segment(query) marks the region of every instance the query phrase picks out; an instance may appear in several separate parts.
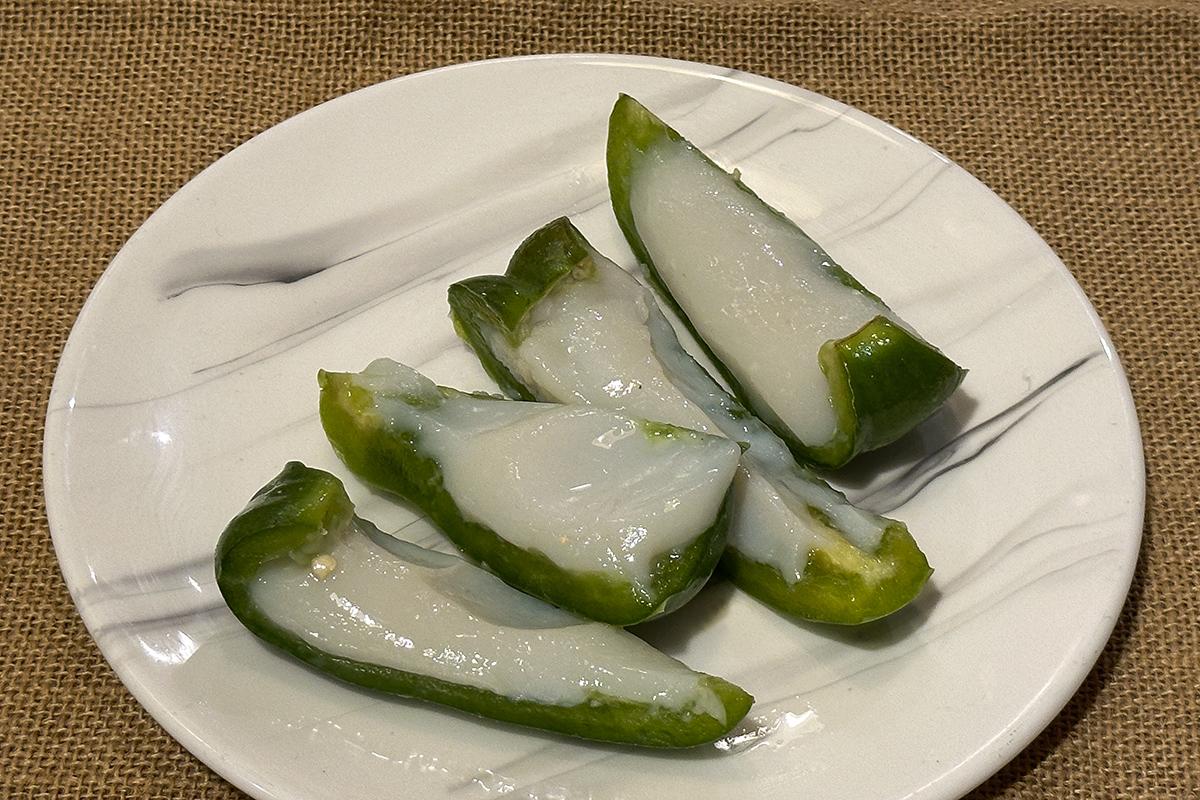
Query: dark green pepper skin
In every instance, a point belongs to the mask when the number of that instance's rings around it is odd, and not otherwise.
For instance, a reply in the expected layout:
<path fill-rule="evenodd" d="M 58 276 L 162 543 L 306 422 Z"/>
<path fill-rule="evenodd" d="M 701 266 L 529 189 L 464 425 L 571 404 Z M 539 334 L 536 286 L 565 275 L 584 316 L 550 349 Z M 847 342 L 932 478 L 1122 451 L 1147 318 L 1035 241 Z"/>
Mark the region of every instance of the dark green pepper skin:
<path fill-rule="evenodd" d="M 881 447 L 898 439 L 937 410 L 958 387 L 967 373 L 936 348 L 881 315 L 847 338 L 826 343 L 817 356 L 829 384 L 838 419 L 837 431 L 830 441 L 818 444 L 801 442 L 788 428 L 755 406 L 731 369 L 718 358 L 671 295 L 670 289 L 656 267 L 636 226 L 630 196 L 632 177 L 647 150 L 662 143 L 694 151 L 711 164 L 712 160 L 635 100 L 621 94 L 610 116 L 607 156 L 607 167 L 612 204 L 619 226 L 654 287 L 688 327 L 738 397 L 764 420 L 801 460 L 827 469 L 842 466 L 860 453 Z M 823 266 L 843 284 L 879 300 L 813 242 Z M 730 176 L 737 186 L 781 219 L 787 218 L 764 202 L 735 175 Z"/>
<path fill-rule="evenodd" d="M 516 546 L 486 526 L 467 519 L 443 484 L 441 469 L 437 462 L 421 453 L 414 432 L 392 429 L 373 411 L 373 400 L 367 391 L 353 383 L 353 374 L 321 372 L 318 378 L 321 389 L 320 416 L 326 435 L 343 462 L 363 481 L 375 488 L 400 497 L 421 509 L 462 552 L 520 590 L 588 618 L 620 626 L 636 624 L 677 609 L 698 592 L 717 565 L 724 547 L 729 518 L 730 492 L 726 495 L 715 518 L 687 547 L 662 554 L 652 569 L 649 587 L 639 587 L 601 571 L 579 572 L 562 568 L 541 552 Z M 438 387 L 446 394 L 455 390 Z"/>
<path fill-rule="evenodd" d="M 892 569 L 876 581 L 836 563 L 818 548 L 810 552 L 801 580 L 789 583 L 775 567 L 748 559 L 729 541 L 719 567 L 741 589 L 780 612 L 808 621 L 855 626 L 896 612 L 917 596 L 933 571 L 903 522 L 888 520 L 878 548 L 868 557 Z M 515 348 L 522 340 L 526 318 L 537 303 L 576 270 L 585 269 L 593 262 L 589 243 L 567 218 L 558 218 L 535 231 L 518 247 L 504 275 L 475 276 L 449 286 L 448 297 L 455 328 L 477 355 L 488 374 L 514 398 L 554 400 L 539 395 L 537 387 L 526 385 L 509 369 L 491 344 L 500 336 Z M 867 364 L 844 379 L 872 380 L 867 369 L 905 364 L 898 359 L 874 360 L 867 358 L 860 361 Z M 736 400 L 729 398 L 725 408 L 734 418 L 749 414 Z M 828 346 L 853 348 L 856 336 Z M 809 470 L 797 467 L 808 480 L 819 481 Z M 858 366 L 851 352 L 845 362 Z M 863 349 L 877 345 L 869 338 Z"/>
<path fill-rule="evenodd" d="M 566 218 L 559 218 L 530 235 L 520 246 L 510 262 L 506 274 L 477 276 L 451 285 L 447 292 L 453 323 L 458 334 L 475 352 L 487 372 L 506 394 L 515 399 L 531 401 L 541 399 L 496 357 L 486 338 L 485 329 L 501 332 L 514 346 L 519 343 L 522 322 L 532 307 L 553 290 L 557 283 L 578 266 L 587 264 L 591 259 L 588 243 Z"/>
<path fill-rule="evenodd" d="M 263 487 L 223 531 L 215 552 L 217 584 L 230 610 L 251 633 L 281 652 L 341 681 L 386 694 L 429 701 L 484 717 L 583 738 L 661 748 L 686 748 L 710 742 L 729 732 L 746 715 L 754 699 L 733 684 L 713 676 L 703 676 L 702 683 L 719 697 L 727 713 L 724 723 L 707 714 L 675 711 L 597 693 L 575 706 L 557 706 L 511 698 L 486 690 L 327 653 L 273 622 L 252 602 L 248 587 L 265 565 L 273 560 L 310 556 L 320 551 L 324 538 L 348 525 L 353 517 L 353 506 L 336 476 L 290 461 L 276 478 Z"/>
<path fill-rule="evenodd" d="M 893 568 L 889 576 L 878 582 L 869 582 L 861 574 L 838 567 L 820 550 L 811 550 L 802 580 L 790 585 L 775 567 L 749 560 L 734 548 L 727 548 L 721 562 L 721 569 L 735 585 L 770 606 L 802 619 L 846 625 L 855 625 L 873 621 L 894 613 L 917 596 L 933 571 L 904 524 L 896 522 L 885 529 L 879 547 L 871 555 L 873 559 L 888 564 Z"/>

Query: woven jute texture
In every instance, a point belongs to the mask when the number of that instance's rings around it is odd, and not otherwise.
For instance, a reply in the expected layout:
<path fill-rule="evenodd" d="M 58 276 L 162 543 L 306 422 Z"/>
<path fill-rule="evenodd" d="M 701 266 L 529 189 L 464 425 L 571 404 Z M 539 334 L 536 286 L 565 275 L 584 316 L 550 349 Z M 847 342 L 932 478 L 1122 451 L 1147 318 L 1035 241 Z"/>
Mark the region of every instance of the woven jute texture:
<path fill-rule="evenodd" d="M 0 0 L 0 345 L 3 355 L 0 438 L 0 797 L 231 798 L 240 794 L 175 743 L 122 687 L 83 628 L 57 569 L 42 501 L 40 446 L 49 386 L 71 324 L 105 265 L 147 216 L 195 173 L 248 137 L 320 101 L 383 79 L 469 59 L 544 52 L 601 51 L 662 55 L 741 68 L 811 88 L 874 114 L 930 143 L 990 185 L 1034 225 L 1070 268 L 1102 316 L 1129 373 L 1140 416 L 1148 470 L 1148 503 L 1143 550 L 1131 593 L 1110 643 L 1076 697 L 1032 745 L 970 796 L 974 798 L 1200 798 L 1200 442 L 1200 368 L 1196 354 L 1200 301 L 1200 9 L 1195 3 L 945 2 L 802 4 L 769 1 L 692 3 L 630 0 L 420 3 L 335 0 L 316 2 L 28 3 Z"/>

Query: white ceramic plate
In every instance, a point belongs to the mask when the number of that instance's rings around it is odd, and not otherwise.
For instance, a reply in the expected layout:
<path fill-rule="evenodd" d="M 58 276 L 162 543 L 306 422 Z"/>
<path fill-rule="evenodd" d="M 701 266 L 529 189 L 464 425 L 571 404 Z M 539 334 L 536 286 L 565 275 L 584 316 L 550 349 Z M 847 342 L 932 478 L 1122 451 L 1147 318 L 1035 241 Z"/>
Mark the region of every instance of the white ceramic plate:
<path fill-rule="evenodd" d="M 1144 482 L 1137 423 L 1123 372 L 1095 314 L 1061 263 L 1031 229 L 995 195 L 938 153 L 866 114 L 792 86 L 709 66 L 636 57 L 554 56 L 470 64 L 393 80 L 326 103 L 260 135 L 213 165 L 175 195 L 131 238 L 100 280 L 71 334 L 52 391 L 46 425 L 45 488 L 52 531 L 65 579 L 92 635 L 133 695 L 186 747 L 235 784 L 260 798 L 390 797 L 645 798 L 953 798 L 966 792 L 1019 752 L 1067 702 L 1103 648 L 1129 585 L 1140 538 Z M 643 631 L 651 641 L 695 668 L 730 678 L 759 698 L 749 721 L 762 729 L 721 746 L 670 754 L 596 745 L 495 724 L 411 701 L 386 701 L 324 679 L 260 646 L 224 608 L 214 583 L 210 554 L 224 523 L 290 458 L 346 475 L 323 438 L 316 414 L 316 369 L 356 370 L 386 354 L 460 389 L 492 388 L 446 318 L 445 286 L 470 274 L 501 272 L 519 240 L 552 217 L 568 214 L 601 251 L 631 265 L 607 201 L 603 152 L 607 113 L 622 90 L 641 99 L 801 224 L 847 268 L 971 373 L 947 407 L 905 440 L 837 478 L 853 498 L 906 521 L 938 571 L 915 606 L 863 630 L 837 630 L 792 623 L 719 582 L 683 611 Z M 423 521 L 348 481 L 362 515 L 425 544 L 438 537 Z"/>

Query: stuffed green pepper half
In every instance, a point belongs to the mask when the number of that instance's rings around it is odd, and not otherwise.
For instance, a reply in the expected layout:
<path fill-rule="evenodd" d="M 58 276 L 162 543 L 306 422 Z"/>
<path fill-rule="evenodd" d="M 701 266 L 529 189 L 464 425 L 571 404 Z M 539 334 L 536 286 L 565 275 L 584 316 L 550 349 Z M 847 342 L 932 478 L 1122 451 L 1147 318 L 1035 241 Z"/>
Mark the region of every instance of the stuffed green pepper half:
<path fill-rule="evenodd" d="M 216 580 L 227 605 L 249 631 L 282 652 L 334 678 L 380 692 L 434 702 L 493 719 L 593 739 L 657 747 L 689 747 L 717 739 L 737 724 L 752 704 L 751 696 L 724 680 L 693 671 L 621 629 L 583 619 L 510 588 L 494 576 L 458 558 L 394 539 L 358 517 L 341 483 L 331 474 L 292 461 L 227 525 L 216 548 Z"/>
<path fill-rule="evenodd" d="M 607 150 L 609 185 L 615 216 L 635 254 L 662 295 L 677 310 L 740 399 L 787 443 L 798 457 L 824 467 L 840 467 L 857 454 L 893 442 L 931 414 L 955 391 L 966 373 L 902 321 L 883 302 L 838 265 L 822 247 L 743 184 L 738 173 L 728 173 L 635 100 L 622 95 L 611 114 Z"/>
<path fill-rule="evenodd" d="M 740 456 L 739 446 L 722 438 L 588 406 L 519 402 L 440 387 L 410 368 L 382 358 L 360 373 L 320 373 L 320 416 L 328 438 L 343 461 L 366 483 L 404 498 L 423 511 L 468 557 L 486 566 L 511 585 L 583 616 L 617 625 L 630 625 L 673 610 L 691 598 L 709 577 L 723 551 L 728 521 L 729 490 Z"/>

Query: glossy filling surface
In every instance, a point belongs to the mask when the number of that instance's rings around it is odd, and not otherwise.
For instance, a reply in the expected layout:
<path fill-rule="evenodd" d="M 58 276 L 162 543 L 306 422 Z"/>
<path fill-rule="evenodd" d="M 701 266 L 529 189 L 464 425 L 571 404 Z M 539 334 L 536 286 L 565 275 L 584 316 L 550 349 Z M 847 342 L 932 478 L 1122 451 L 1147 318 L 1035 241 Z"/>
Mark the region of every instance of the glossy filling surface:
<path fill-rule="evenodd" d="M 839 568 L 862 576 L 869 582 L 887 577 L 894 568 L 870 557 L 869 553 L 877 548 L 885 526 L 884 522 L 852 507 L 834 490 L 798 480 L 789 480 L 749 463 L 743 479 L 736 482 L 734 499 L 739 521 L 737 538 L 730 537 L 729 545 L 751 561 L 775 567 L 787 583 L 794 584 L 804 577 L 810 552 L 820 550 Z M 831 527 L 848 521 L 852 524 L 844 527 Z M 833 518 L 840 511 L 843 520 Z"/>
<path fill-rule="evenodd" d="M 647 322 L 654 301 L 640 284 L 617 266 L 596 255 L 584 280 L 568 280 L 534 307 L 530 315 L 528 332 L 516 349 L 515 367 L 526 384 L 537 387 L 537 393 L 560 402 L 590 403 L 641 418 L 657 420 L 701 431 L 715 432 L 715 426 L 699 406 L 680 393 L 653 352 Z"/>
<path fill-rule="evenodd" d="M 774 418 L 807 444 L 822 445 L 833 437 L 838 422 L 817 356 L 822 344 L 851 335 L 879 315 L 895 318 L 880 302 L 846 285 L 828 271 L 828 258 L 811 239 L 747 192 L 692 148 L 661 144 L 650 147 L 631 176 L 630 201 L 638 231 L 663 281 L 706 343 L 733 374 L 758 409 L 769 409 Z"/>
<path fill-rule="evenodd" d="M 724 707 L 716 695 L 702 684 L 702 676 L 618 628 L 582 619 L 523 594 L 463 560 L 392 539 L 385 547 L 373 540 L 385 536 L 360 519 L 323 554 L 322 569 L 280 558 L 266 565 L 250 587 L 252 601 L 273 621 L 308 643 L 334 655 L 482 689 L 510 698 L 564 706 L 577 705 L 601 694 L 674 710 L 692 709 L 724 721 Z"/>
<path fill-rule="evenodd" d="M 440 465 L 444 486 L 467 519 L 483 524 L 514 545 L 544 553 L 560 567 L 575 571 L 606 571 L 640 587 L 648 581 L 660 556 L 686 547 L 713 524 L 735 472 L 740 455 L 739 447 L 723 438 L 682 430 L 667 431 L 598 407 L 512 402 L 441 391 L 421 375 L 393 362 L 375 362 L 364 375 L 367 386 L 374 386 L 375 409 L 396 429 L 414 432 L 417 448 Z"/>

